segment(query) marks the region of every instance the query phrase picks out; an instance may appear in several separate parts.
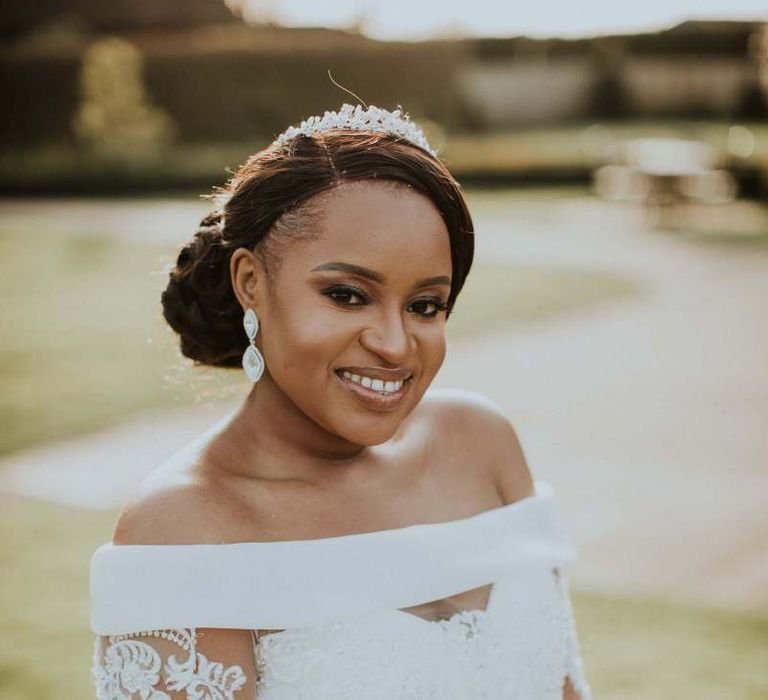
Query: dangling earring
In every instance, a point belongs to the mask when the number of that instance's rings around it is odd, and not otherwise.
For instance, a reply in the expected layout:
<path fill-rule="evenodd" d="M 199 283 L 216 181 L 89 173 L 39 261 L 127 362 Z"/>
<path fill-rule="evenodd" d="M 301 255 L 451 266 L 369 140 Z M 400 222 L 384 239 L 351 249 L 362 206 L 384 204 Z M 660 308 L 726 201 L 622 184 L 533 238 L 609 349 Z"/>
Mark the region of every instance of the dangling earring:
<path fill-rule="evenodd" d="M 242 357 L 242 365 L 245 372 L 251 381 L 255 383 L 261 378 L 265 365 L 263 357 L 255 344 L 255 338 L 259 329 L 259 323 L 255 312 L 252 308 L 248 308 L 244 315 L 243 324 L 250 342 Z"/>

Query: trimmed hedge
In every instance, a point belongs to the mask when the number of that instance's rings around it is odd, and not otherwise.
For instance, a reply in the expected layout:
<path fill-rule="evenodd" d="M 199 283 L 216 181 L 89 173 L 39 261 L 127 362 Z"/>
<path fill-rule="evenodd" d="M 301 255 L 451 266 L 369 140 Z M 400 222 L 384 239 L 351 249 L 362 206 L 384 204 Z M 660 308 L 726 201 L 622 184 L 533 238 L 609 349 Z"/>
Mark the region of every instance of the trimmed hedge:
<path fill-rule="evenodd" d="M 458 43 L 430 42 L 418 44 L 394 43 L 335 48 L 306 48 L 300 51 L 234 49 L 213 51 L 188 47 L 184 50 L 154 50 L 144 56 L 144 79 L 151 102 L 169 113 L 177 123 L 181 142 L 231 142 L 272 137 L 291 124 L 328 109 L 337 109 L 343 101 L 357 101 L 330 81 L 328 70 L 336 81 L 361 97 L 364 102 L 392 109 L 399 104 L 416 119 L 430 118 L 448 129 L 461 129 L 463 109 L 453 76 L 464 59 L 464 50 Z M 75 142 L 70 123 L 79 100 L 80 55 L 38 56 L 29 55 L 0 57 L 0 88 L 12 107 L 0 113 L 0 137 L 5 147 Z"/>

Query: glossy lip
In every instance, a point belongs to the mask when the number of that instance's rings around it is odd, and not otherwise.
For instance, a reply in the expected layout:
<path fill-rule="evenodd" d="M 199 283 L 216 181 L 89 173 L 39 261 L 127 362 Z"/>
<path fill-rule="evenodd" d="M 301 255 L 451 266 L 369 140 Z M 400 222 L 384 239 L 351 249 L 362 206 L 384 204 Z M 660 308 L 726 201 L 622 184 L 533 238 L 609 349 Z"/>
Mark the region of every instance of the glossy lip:
<path fill-rule="evenodd" d="M 380 411 L 390 411 L 396 409 L 402 402 L 410 387 L 411 381 L 409 380 L 405 381 L 400 391 L 393 394 L 384 395 L 344 378 L 340 374 L 342 368 L 334 372 L 338 379 L 345 389 L 355 396 L 364 406 L 370 409 Z"/>

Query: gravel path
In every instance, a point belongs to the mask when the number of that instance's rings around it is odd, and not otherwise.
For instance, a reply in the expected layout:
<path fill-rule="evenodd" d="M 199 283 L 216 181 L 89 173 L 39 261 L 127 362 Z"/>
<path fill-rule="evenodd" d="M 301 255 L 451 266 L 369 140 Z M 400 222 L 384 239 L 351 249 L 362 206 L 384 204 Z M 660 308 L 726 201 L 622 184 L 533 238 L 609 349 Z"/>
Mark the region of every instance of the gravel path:
<path fill-rule="evenodd" d="M 743 607 L 768 606 L 768 424 L 768 250 L 748 246 L 699 244 L 668 234 L 645 230 L 636 212 L 581 197 L 530 209 L 541 214 L 518 217 L 498 206 L 485 216 L 476 215 L 478 259 L 541 262 L 616 273 L 636 280 L 645 290 L 642 295 L 517 329 L 506 329 L 453 345 L 434 385 L 471 387 L 503 405 L 517 428 L 534 474 L 556 484 L 564 515 L 582 557 L 571 573 L 574 587 L 620 593 L 659 593 Z M 233 404 L 217 404 L 178 413 L 155 412 L 97 434 L 16 454 L 0 462 L 0 491 L 34 496 L 90 508 L 117 506 L 153 466 L 235 408 Z M 190 233 L 206 206 L 142 202 L 145 223 L 171 216 Z M 135 203 L 101 203 L 103 216 L 123 221 L 121 209 L 135 217 Z M 35 207 L 59 207 L 61 216 L 82 217 L 82 205 L 55 203 Z M 0 211 L 24 218 L 24 206 L 5 202 Z"/>

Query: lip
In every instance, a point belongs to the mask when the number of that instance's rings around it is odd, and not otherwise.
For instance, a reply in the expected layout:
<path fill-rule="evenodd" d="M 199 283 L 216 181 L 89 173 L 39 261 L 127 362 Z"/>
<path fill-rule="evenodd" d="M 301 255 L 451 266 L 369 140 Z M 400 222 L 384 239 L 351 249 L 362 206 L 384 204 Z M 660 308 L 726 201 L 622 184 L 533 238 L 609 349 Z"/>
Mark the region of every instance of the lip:
<path fill-rule="evenodd" d="M 409 378 L 414 373 L 406 369 L 391 369 L 372 367 L 363 367 L 352 366 L 348 367 L 340 367 L 335 370 L 338 372 L 346 370 L 353 374 L 369 377 L 373 379 L 380 379 L 383 381 L 396 381 Z"/>
<path fill-rule="evenodd" d="M 401 389 L 397 393 L 384 395 L 344 378 L 340 373 L 348 368 L 336 370 L 335 374 L 345 390 L 349 392 L 367 408 L 378 411 L 392 411 L 399 407 L 409 391 L 412 382 L 410 379 L 405 381 Z"/>

